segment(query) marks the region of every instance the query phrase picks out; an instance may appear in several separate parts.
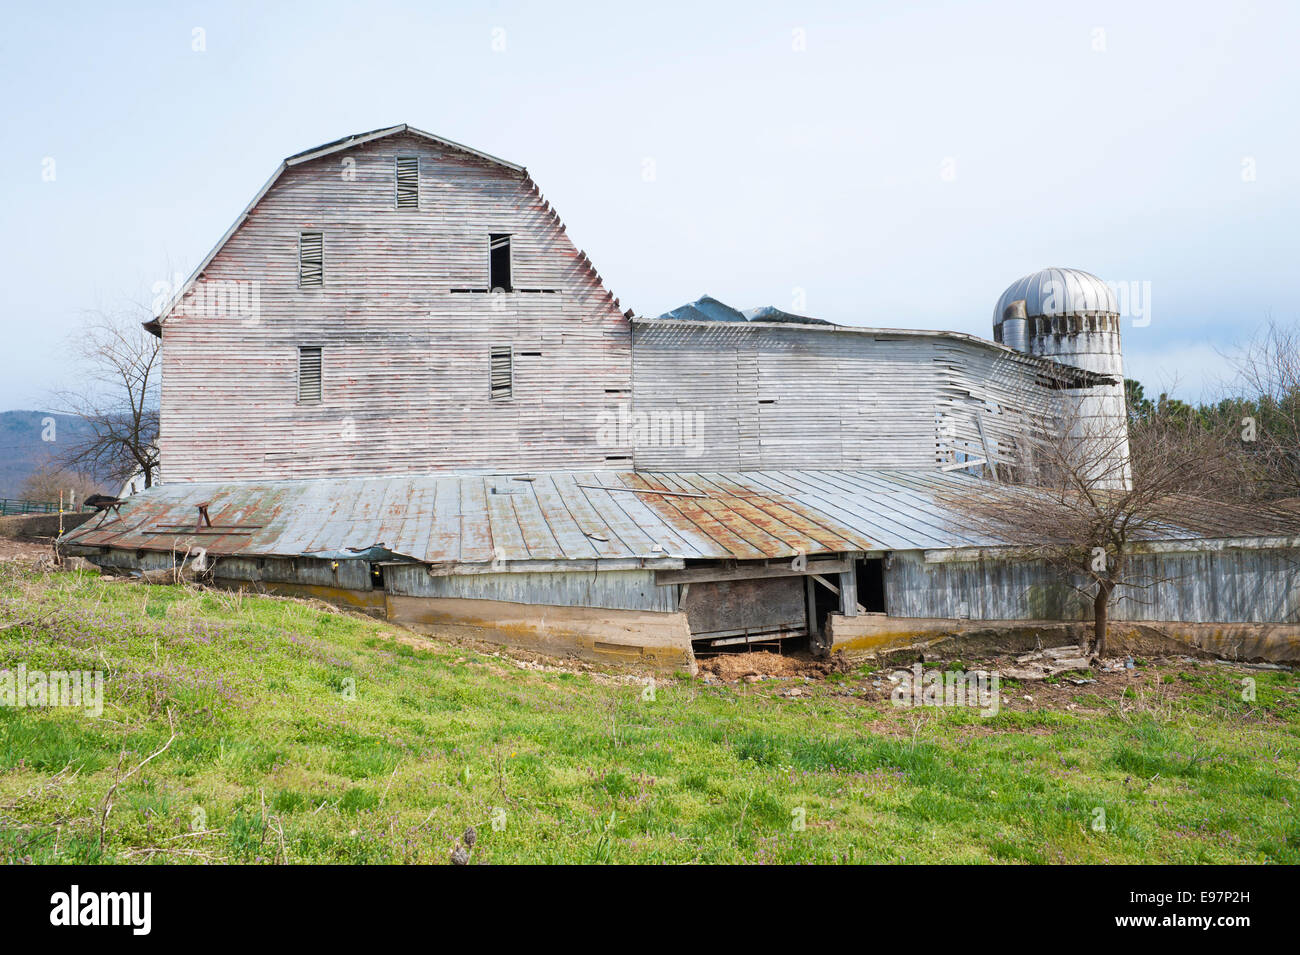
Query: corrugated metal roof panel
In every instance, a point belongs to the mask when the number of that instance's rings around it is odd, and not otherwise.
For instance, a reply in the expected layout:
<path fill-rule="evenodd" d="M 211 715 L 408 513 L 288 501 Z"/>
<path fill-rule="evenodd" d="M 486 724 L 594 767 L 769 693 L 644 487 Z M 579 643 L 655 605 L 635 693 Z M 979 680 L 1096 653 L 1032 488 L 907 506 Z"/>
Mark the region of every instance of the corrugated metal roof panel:
<path fill-rule="evenodd" d="M 484 563 L 496 561 L 622 559 L 759 559 L 860 550 L 927 550 L 1013 546 L 1024 543 L 974 527 L 963 501 L 993 485 L 965 473 L 890 469 L 781 470 L 692 472 L 538 472 L 525 475 L 450 474 L 289 482 L 164 485 L 132 497 L 118 516 L 92 521 L 64 537 L 69 544 L 152 550 L 203 547 L 213 555 L 293 556 L 379 549 L 426 563 Z M 1193 533 L 1171 529 L 1169 538 L 1224 536 L 1244 529 L 1218 514 L 1216 524 Z M 198 527 L 198 503 L 207 502 L 212 526 Z M 1031 493 L 998 485 L 998 493 Z"/>
<path fill-rule="evenodd" d="M 963 475 L 932 475 L 928 486 L 883 472 L 842 471 L 600 472 L 542 472 L 526 475 L 437 475 L 288 482 L 166 485 L 138 494 L 124 507 L 120 518 L 91 522 L 66 537 L 71 544 L 168 551 L 182 541 L 206 548 L 213 555 L 248 554 L 291 556 L 383 548 L 412 559 L 431 563 L 662 557 L 755 559 L 852 550 L 995 545 L 999 542 L 963 531 L 960 515 L 936 501 L 933 491 L 960 491 L 976 480 Z M 214 527 L 196 527 L 200 502 L 207 502 Z"/>

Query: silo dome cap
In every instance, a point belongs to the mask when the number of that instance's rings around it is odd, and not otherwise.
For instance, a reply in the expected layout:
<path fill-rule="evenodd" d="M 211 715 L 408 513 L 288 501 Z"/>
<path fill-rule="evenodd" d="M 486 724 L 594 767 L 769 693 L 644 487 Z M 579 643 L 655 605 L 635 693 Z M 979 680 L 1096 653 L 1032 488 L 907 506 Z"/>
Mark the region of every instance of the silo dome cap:
<path fill-rule="evenodd" d="M 1102 280 L 1093 274 L 1080 270 L 1064 268 L 1047 268 L 1023 277 L 1008 287 L 997 302 L 993 318 L 994 326 L 1001 325 L 1006 308 L 1016 301 L 1025 300 L 1027 318 L 1101 313 L 1119 315 L 1113 290 Z"/>

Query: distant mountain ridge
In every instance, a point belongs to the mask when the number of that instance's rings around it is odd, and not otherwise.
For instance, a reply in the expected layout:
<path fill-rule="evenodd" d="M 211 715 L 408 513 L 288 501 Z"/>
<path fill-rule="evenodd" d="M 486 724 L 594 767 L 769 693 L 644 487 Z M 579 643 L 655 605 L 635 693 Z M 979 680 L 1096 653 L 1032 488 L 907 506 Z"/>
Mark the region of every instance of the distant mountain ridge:
<path fill-rule="evenodd" d="M 0 412 L 0 497 L 21 498 L 23 485 L 29 475 L 61 452 L 68 444 L 85 438 L 91 432 L 85 420 L 77 416 L 43 411 L 12 410 Z M 53 442 L 42 439 L 51 418 L 53 422 Z"/>

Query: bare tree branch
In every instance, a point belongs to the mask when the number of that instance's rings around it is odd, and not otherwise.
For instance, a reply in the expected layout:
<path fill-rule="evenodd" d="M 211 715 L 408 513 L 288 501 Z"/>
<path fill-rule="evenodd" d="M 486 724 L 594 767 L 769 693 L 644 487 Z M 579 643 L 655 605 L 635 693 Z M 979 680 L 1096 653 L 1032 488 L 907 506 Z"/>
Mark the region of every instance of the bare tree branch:
<path fill-rule="evenodd" d="M 56 410 L 82 418 L 89 426 L 89 436 L 73 440 L 56 455 L 54 464 L 59 468 L 79 473 L 93 473 L 122 483 L 136 473 L 143 473 L 146 488 L 152 485 L 159 469 L 159 391 L 161 372 L 160 340 L 140 327 L 149 314 L 143 308 L 138 315 L 133 311 L 113 313 L 93 312 L 79 331 L 72 348 L 81 376 L 78 386 L 55 393 Z"/>
<path fill-rule="evenodd" d="M 1093 653 L 1104 654 L 1110 600 L 1118 586 L 1151 586 L 1134 571 L 1131 558 L 1144 542 L 1156 539 L 1181 539 L 1213 534 L 1239 517 L 1220 512 L 1211 504 L 1219 481 L 1233 466 L 1232 438 L 1193 419 L 1155 419 L 1131 430 L 1112 421 L 1085 418 L 1066 407 L 1055 438 L 1028 435 L 1020 459 L 1033 465 L 1022 469 L 1018 484 L 987 487 L 963 496 L 961 504 L 976 525 L 992 536 L 1009 542 L 1030 559 L 1042 559 L 1092 600 L 1094 624 Z"/>

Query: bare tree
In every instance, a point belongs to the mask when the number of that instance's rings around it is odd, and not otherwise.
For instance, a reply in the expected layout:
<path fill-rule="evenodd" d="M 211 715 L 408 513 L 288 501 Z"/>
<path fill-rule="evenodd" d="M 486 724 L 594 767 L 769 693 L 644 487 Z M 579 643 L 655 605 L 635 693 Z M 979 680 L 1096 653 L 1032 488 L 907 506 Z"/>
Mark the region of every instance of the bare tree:
<path fill-rule="evenodd" d="M 1212 497 L 1217 477 L 1231 464 L 1224 435 L 1192 419 L 1156 419 L 1132 431 L 1082 416 L 1067 403 L 1054 437 L 1027 437 L 1017 456 L 1030 465 L 1021 470 L 1018 484 L 990 485 L 962 497 L 961 504 L 976 525 L 991 536 L 1010 542 L 1022 556 L 1044 561 L 1091 602 L 1094 627 L 1089 653 L 1099 656 L 1105 653 L 1111 600 L 1119 586 L 1139 587 L 1158 582 L 1141 578 L 1134 570 L 1133 556 L 1149 539 L 1198 536 L 1214 518 L 1205 500 Z"/>
<path fill-rule="evenodd" d="M 42 502 L 55 502 L 61 500 L 63 495 L 71 493 L 74 501 L 84 500 L 88 496 L 103 490 L 98 481 L 92 476 L 45 464 L 38 467 L 27 476 L 20 491 L 22 497 L 27 500 Z"/>
<path fill-rule="evenodd" d="M 54 458 L 57 467 L 79 473 L 91 473 L 122 482 L 138 472 L 143 474 L 145 487 L 151 487 L 159 468 L 158 435 L 159 431 L 160 339 L 145 331 L 140 323 L 150 317 L 146 310 L 91 314 L 78 333 L 72 345 L 82 376 L 78 386 L 55 393 L 58 410 L 81 417 L 89 426 L 89 435 L 73 441 Z"/>
<path fill-rule="evenodd" d="M 1221 401 L 1209 411 L 1227 426 L 1240 430 L 1241 497 L 1257 499 L 1300 497 L 1300 325 L 1283 325 L 1270 321 L 1262 331 L 1229 360 L 1237 373 L 1236 394 Z"/>

